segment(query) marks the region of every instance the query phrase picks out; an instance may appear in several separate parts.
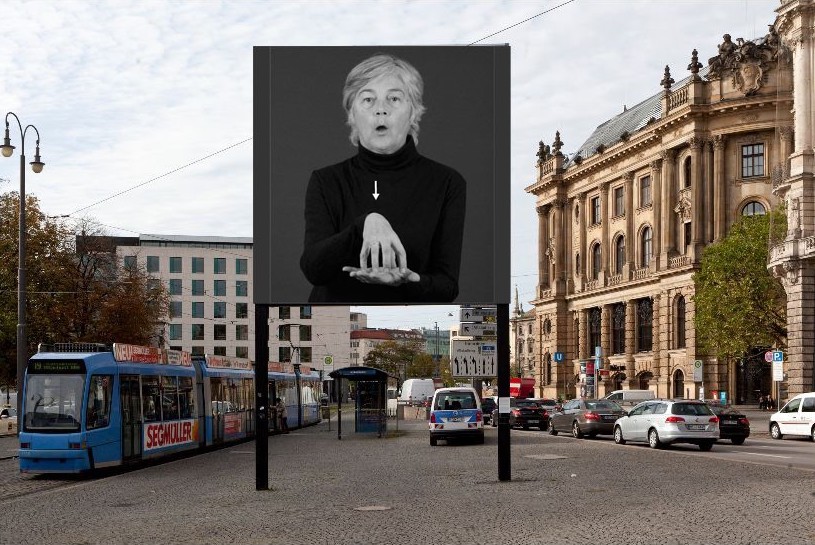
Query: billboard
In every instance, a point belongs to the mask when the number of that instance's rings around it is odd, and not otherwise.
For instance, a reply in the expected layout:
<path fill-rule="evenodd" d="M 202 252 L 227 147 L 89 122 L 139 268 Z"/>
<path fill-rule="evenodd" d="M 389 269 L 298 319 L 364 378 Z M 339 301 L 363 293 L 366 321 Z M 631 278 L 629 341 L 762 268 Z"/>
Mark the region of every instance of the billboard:
<path fill-rule="evenodd" d="M 510 303 L 509 112 L 509 45 L 464 47 L 458 46 L 254 47 L 254 295 L 256 304 L 391 304 Z"/>

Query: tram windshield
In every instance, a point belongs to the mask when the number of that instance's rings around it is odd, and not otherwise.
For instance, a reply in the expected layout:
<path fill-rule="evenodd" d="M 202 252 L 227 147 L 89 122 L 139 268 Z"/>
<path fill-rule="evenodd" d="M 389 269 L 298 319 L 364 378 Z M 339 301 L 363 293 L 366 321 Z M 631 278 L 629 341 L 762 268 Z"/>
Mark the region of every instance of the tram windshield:
<path fill-rule="evenodd" d="M 85 379 L 84 375 L 65 374 L 43 375 L 29 375 L 26 387 L 26 394 L 24 410 L 24 430 L 29 431 L 66 432 L 80 431 L 80 413 Z"/>

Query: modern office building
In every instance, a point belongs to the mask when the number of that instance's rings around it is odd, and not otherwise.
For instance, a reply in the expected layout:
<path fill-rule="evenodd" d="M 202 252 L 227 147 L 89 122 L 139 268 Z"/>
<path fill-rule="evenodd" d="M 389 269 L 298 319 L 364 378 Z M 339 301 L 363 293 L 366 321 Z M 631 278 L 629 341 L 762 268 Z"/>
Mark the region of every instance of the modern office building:
<path fill-rule="evenodd" d="M 169 314 L 164 322 L 156 325 L 167 347 L 185 350 L 195 354 L 213 354 L 255 359 L 255 343 L 252 266 L 253 238 L 170 235 L 142 235 L 138 237 L 113 237 L 117 253 L 123 264 L 138 263 L 167 286 L 171 301 Z M 322 369 L 326 356 L 332 356 L 334 368 L 347 366 L 349 361 L 348 341 L 350 328 L 366 315 L 351 316 L 348 306 L 304 307 L 271 307 L 269 313 L 269 352 L 271 361 L 301 363 L 315 369 Z"/>

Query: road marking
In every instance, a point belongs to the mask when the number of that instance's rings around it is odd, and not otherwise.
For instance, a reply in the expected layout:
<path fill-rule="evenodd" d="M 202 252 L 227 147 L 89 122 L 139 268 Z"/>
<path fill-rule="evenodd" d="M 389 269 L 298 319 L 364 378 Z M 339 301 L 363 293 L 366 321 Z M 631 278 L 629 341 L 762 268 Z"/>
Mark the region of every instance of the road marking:
<path fill-rule="evenodd" d="M 527 455 L 523 457 L 527 458 L 541 460 L 550 460 L 565 459 L 568 457 L 559 455 L 549 454 L 542 454 L 538 455 Z"/>
<path fill-rule="evenodd" d="M 758 456 L 770 457 L 777 458 L 784 458 L 782 459 L 790 458 L 790 456 L 775 455 L 769 454 L 758 453 L 748 452 L 744 452 L 744 454 L 750 454 Z M 735 451 L 730 451 L 733 452 Z"/>

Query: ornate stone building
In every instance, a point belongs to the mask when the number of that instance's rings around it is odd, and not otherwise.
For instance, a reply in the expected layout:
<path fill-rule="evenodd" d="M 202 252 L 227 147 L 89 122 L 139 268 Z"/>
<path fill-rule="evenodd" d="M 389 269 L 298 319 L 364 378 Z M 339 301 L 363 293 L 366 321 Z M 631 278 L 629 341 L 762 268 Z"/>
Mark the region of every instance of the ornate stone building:
<path fill-rule="evenodd" d="M 811 0 L 782 0 L 774 26 L 781 42 L 791 51 L 794 92 L 793 104 L 794 120 L 794 146 L 781 181 L 775 188 L 775 194 L 786 203 L 788 230 L 785 240 L 771 247 L 769 267 L 782 281 L 787 293 L 787 353 L 784 365 L 789 396 L 802 392 L 815 390 L 815 269 L 815 151 L 815 87 L 812 82 L 815 75 L 815 3 Z"/>
<path fill-rule="evenodd" d="M 535 306 L 540 390 L 547 396 L 575 396 L 580 390 L 580 364 L 601 349 L 598 396 L 619 388 L 650 388 L 663 397 L 711 397 L 711 391 L 726 391 L 729 398 L 753 399 L 755 389 L 765 388 L 767 380 L 762 365 L 749 374 L 700 351 L 695 344 L 693 274 L 698 268 L 704 247 L 723 238 L 739 215 L 761 214 L 782 202 L 774 192 L 788 168 L 786 159 L 792 152 L 792 54 L 773 27 L 765 37 L 750 41 L 725 35 L 716 55 L 703 65 L 693 49 L 687 76 L 675 83 L 668 65 L 662 74 L 661 91 L 599 125 L 575 154 L 565 157 L 559 131 L 551 147 L 540 143 L 536 181 L 525 190 L 535 196 L 539 225 L 539 283 Z M 556 350 L 565 353 L 564 363 L 551 362 Z M 693 380 L 697 359 L 701 364 L 701 380 Z"/>

